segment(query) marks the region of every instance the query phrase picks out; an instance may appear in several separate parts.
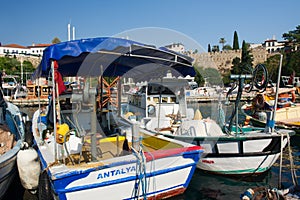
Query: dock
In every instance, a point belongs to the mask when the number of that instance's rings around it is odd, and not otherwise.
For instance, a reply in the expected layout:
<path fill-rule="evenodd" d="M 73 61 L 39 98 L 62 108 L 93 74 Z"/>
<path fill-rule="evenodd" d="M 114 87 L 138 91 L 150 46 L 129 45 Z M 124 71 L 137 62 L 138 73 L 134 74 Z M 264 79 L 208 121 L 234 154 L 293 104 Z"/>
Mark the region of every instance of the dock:
<path fill-rule="evenodd" d="M 217 96 L 186 96 L 186 99 L 188 103 L 202 103 L 215 102 L 219 100 L 219 97 Z M 243 94 L 240 101 L 247 101 L 252 100 L 255 95 L 251 94 Z M 233 102 L 236 100 L 236 95 L 231 95 L 228 97 L 228 101 Z M 222 97 L 222 101 L 226 100 L 225 99 L 225 97 Z"/>
<path fill-rule="evenodd" d="M 14 104 L 14 105 L 22 107 L 27 107 L 25 106 L 32 107 L 37 106 L 40 104 L 38 103 L 46 105 L 50 102 L 49 101 L 48 99 L 37 99 L 39 98 L 35 99 L 23 98 L 19 98 L 17 99 L 10 100 L 8 101 Z"/>

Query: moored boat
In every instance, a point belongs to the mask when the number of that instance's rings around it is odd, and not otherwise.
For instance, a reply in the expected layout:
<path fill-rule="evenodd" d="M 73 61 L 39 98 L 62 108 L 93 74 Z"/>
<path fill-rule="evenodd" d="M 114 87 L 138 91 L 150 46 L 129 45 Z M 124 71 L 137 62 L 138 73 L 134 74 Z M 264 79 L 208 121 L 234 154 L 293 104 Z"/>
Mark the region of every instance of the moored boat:
<path fill-rule="evenodd" d="M 17 165 L 16 158 L 17 160 L 17 155 L 23 145 L 24 134 L 25 130 L 22 115 L 19 110 L 19 108 L 9 102 L 5 102 L 1 94 L 2 101 L 1 99 L 0 112 L 0 199 L 2 199 L 8 189 L 11 185 L 11 184 L 17 176 Z"/>
<path fill-rule="evenodd" d="M 222 108 L 222 101 L 220 101 L 216 109 L 212 110 L 212 117 L 203 120 L 201 112 L 192 110 L 188 108 L 185 100 L 184 83 L 180 83 L 180 79 L 175 79 L 165 78 L 155 82 L 155 84 L 151 82 L 143 93 L 139 92 L 135 94 L 137 100 L 142 99 L 143 101 L 135 103 L 135 107 L 139 107 L 139 110 L 132 108 L 132 102 L 128 103 L 127 111 L 132 114 L 124 113 L 124 117 L 131 119 L 140 121 L 142 125 L 145 129 L 161 135 L 186 142 L 189 142 L 203 147 L 205 151 L 200 160 L 197 166 L 198 168 L 212 173 L 224 175 L 251 175 L 263 173 L 270 169 L 280 155 L 280 153 L 287 143 L 288 138 L 295 133 L 293 131 L 284 129 L 277 130 L 267 129 L 256 127 L 240 127 L 238 123 L 237 113 L 239 98 L 242 92 L 243 82 L 246 76 L 241 75 L 237 76 L 239 86 L 235 108 L 228 124 L 225 120 L 224 112 Z M 148 101 L 156 98 L 155 104 Z M 138 117 L 142 115 L 142 120 Z M 236 120 L 236 125 L 232 124 Z M 154 87 L 156 84 L 156 91 Z"/>
<path fill-rule="evenodd" d="M 187 187 L 203 150 L 199 146 L 158 136 L 146 130 L 140 129 L 125 120 L 110 120 L 110 109 L 102 110 L 98 113 L 96 98 L 99 76 L 120 76 L 134 68 L 145 65 L 153 68 L 176 67 L 185 71 L 193 70 L 189 61 L 170 52 L 160 50 L 153 47 L 129 40 L 114 38 L 92 38 L 60 43 L 51 46 L 45 49 L 41 64 L 35 73 L 36 77 L 52 74 L 54 93 L 48 109 L 46 128 L 42 132 L 39 128 L 33 134 L 42 168 L 42 172 L 39 178 L 38 190 L 39 198 L 56 199 L 113 199 L 162 199 L 183 193 Z M 76 92 L 66 93 L 62 80 L 63 76 L 79 76 L 85 78 L 85 86 Z M 38 127 L 43 123 L 42 121 L 33 121 Z"/>
<path fill-rule="evenodd" d="M 275 114 L 275 127 L 282 128 L 293 129 L 296 133 L 300 133 L 300 104 L 295 102 L 295 88 L 279 88 L 278 95 L 278 101 Z M 251 103 L 245 103 L 241 108 L 242 113 L 244 114 L 247 120 L 250 120 L 253 125 L 261 127 L 265 127 L 267 122 L 267 117 L 268 113 L 271 113 L 274 108 L 275 94 L 276 89 L 270 87 L 270 91 L 265 92 L 254 97 Z"/>

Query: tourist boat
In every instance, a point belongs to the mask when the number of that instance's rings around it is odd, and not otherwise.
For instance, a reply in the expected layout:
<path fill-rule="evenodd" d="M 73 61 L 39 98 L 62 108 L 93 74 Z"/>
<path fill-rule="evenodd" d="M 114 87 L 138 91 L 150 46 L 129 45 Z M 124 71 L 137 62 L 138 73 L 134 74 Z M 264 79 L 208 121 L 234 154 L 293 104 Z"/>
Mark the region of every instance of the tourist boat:
<path fill-rule="evenodd" d="M 3 83 L 2 81 L 2 86 L 3 94 L 6 100 L 10 101 L 13 100 L 20 98 L 26 98 L 27 94 L 27 89 L 24 85 L 23 87 L 18 81 L 17 82 L 18 76 L 10 75 L 5 75 L 2 77 Z"/>
<path fill-rule="evenodd" d="M 278 95 L 278 99 L 277 106 L 278 107 L 274 108 L 275 98 L 275 93 L 276 89 L 272 88 L 261 94 L 257 94 L 251 101 L 244 104 L 241 108 L 242 113 L 245 115 L 247 121 L 245 122 L 248 123 L 250 122 L 255 126 L 265 127 L 267 122 L 267 117 L 268 113 L 271 113 L 273 109 L 276 109 L 275 118 L 275 126 L 279 128 L 293 129 L 297 134 L 300 132 L 300 104 L 295 102 L 295 90 L 297 90 L 293 87 L 291 88 L 279 88 Z"/>
<path fill-rule="evenodd" d="M 99 76 L 114 77 L 130 73 L 139 73 L 144 76 L 142 71 L 133 69 L 144 66 L 154 69 L 175 68 L 183 73 L 192 73 L 193 69 L 189 61 L 171 52 L 129 40 L 107 37 L 76 40 L 52 45 L 45 49 L 42 60 L 34 75 L 36 77 L 52 75 L 52 84 L 55 92 L 49 105 L 47 117 L 49 121 L 46 129 L 41 132 L 33 134 L 36 147 L 41 164 L 42 171 L 39 179 L 38 190 L 39 198 L 58 199 L 162 199 L 183 193 L 188 185 L 203 151 L 199 146 L 159 136 L 131 124 L 124 120 L 110 119 L 110 110 L 106 109 L 96 113 L 97 109 L 96 99 L 98 80 Z M 72 93 L 60 92 L 64 87 L 60 77 L 77 77 L 84 78 L 84 87 Z"/>
<path fill-rule="evenodd" d="M 0 116 L 0 199 L 2 199 L 8 189 L 13 181 L 17 178 L 17 165 L 16 158 L 17 160 L 17 155 L 23 145 L 23 140 L 25 129 L 23 121 L 23 116 L 20 112 L 18 107 L 9 102 L 5 102 L 1 92 Z"/>
<path fill-rule="evenodd" d="M 286 146 L 288 137 L 294 134 L 294 131 L 284 129 L 276 130 L 253 127 L 244 127 L 234 126 L 233 122 L 236 121 L 238 125 L 237 111 L 239 98 L 235 104 L 235 109 L 229 123 L 225 123 L 225 119 L 224 112 L 222 108 L 222 101 L 219 102 L 215 109 L 212 109 L 212 114 L 209 118 L 203 119 L 201 112 L 187 107 L 185 95 L 185 90 L 186 86 L 182 80 L 171 76 L 168 76 L 162 79 L 149 82 L 147 86 L 139 91 L 130 98 L 128 104 L 124 106 L 124 111 L 123 116 L 133 121 L 139 121 L 144 129 L 174 139 L 195 144 L 203 147 L 205 152 L 198 163 L 198 168 L 212 173 L 224 175 L 250 175 L 263 173 L 270 169 L 279 156 L 282 149 Z M 242 89 L 239 88 L 237 98 L 241 96 Z M 237 76 L 241 83 L 245 77 Z"/>

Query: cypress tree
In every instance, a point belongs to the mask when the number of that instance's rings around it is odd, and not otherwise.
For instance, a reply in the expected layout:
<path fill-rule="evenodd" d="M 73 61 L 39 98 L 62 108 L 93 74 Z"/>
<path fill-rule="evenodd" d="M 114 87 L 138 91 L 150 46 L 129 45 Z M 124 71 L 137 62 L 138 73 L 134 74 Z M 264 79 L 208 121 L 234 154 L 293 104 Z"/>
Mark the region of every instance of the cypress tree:
<path fill-rule="evenodd" d="M 209 43 L 208 46 L 208 52 L 211 52 L 211 47 Z"/>
<path fill-rule="evenodd" d="M 239 44 L 237 32 L 235 30 L 234 34 L 233 43 L 233 50 L 238 50 L 239 48 Z"/>
<path fill-rule="evenodd" d="M 250 66 L 252 67 L 253 56 L 250 54 L 250 50 L 248 50 L 249 48 L 249 44 L 247 44 L 243 39 L 242 45 L 241 60 L 242 66 L 245 67 L 250 67 Z"/>

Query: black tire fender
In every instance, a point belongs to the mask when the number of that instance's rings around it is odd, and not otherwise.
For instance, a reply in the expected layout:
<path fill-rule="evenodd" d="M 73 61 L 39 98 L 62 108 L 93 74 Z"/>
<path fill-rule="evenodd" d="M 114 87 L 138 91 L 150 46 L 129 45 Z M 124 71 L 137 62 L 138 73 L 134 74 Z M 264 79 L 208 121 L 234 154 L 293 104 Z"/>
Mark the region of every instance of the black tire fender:
<path fill-rule="evenodd" d="M 41 200 L 54 200 L 52 193 L 51 186 L 48 176 L 47 171 L 45 170 L 40 174 L 39 178 L 38 195 L 38 199 Z"/>

